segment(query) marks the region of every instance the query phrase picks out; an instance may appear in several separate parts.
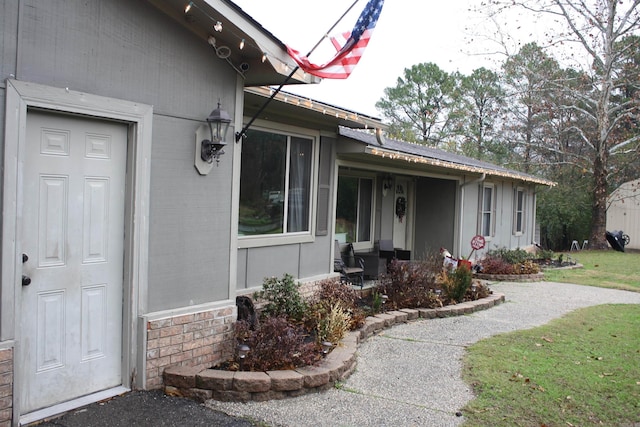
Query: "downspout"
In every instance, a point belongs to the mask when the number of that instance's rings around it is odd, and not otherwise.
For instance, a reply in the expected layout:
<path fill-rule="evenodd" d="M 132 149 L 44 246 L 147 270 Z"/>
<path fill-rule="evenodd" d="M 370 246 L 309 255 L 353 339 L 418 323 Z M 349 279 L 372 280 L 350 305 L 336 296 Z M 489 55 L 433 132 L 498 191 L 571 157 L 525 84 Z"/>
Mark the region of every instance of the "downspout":
<path fill-rule="evenodd" d="M 480 177 L 474 180 L 467 182 L 462 183 L 459 185 L 460 193 L 460 214 L 459 235 L 458 254 L 458 258 L 462 258 L 462 252 L 461 254 L 463 244 L 462 240 L 463 236 L 464 210 L 464 188 L 469 185 L 483 182 L 486 178 L 486 173 L 482 173 Z M 476 215 L 476 231 L 477 229 L 478 219 L 478 215 Z"/>

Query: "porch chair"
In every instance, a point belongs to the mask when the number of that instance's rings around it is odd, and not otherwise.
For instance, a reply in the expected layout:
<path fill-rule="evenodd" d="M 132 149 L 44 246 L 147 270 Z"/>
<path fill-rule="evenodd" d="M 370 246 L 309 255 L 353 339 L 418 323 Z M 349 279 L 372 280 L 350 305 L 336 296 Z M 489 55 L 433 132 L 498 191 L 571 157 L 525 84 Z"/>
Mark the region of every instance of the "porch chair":
<path fill-rule="evenodd" d="M 334 240 L 334 271 L 341 273 L 341 281 L 343 281 L 354 284 L 362 289 L 364 285 L 364 273 L 365 267 L 363 258 L 355 256 L 353 245 L 348 242 L 347 249 L 348 253 L 343 257 L 338 240 Z"/>

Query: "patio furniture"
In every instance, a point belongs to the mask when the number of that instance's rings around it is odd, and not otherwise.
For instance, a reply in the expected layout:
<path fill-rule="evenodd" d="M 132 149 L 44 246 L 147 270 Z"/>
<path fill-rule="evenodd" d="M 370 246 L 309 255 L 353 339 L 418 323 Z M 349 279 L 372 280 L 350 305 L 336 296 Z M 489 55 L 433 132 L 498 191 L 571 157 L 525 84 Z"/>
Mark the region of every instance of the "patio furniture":
<path fill-rule="evenodd" d="M 379 240 L 379 254 L 380 258 L 386 259 L 386 265 L 388 266 L 392 260 L 396 257 L 395 249 L 393 245 L 393 240 Z"/>
<path fill-rule="evenodd" d="M 364 275 L 366 279 L 376 280 L 383 274 L 387 272 L 387 267 L 390 263 L 392 259 L 396 257 L 396 253 L 393 247 L 393 244 L 391 240 L 382 240 L 377 242 L 371 252 L 358 252 L 357 255 L 363 258 L 365 267 Z"/>
<path fill-rule="evenodd" d="M 346 249 L 347 249 L 346 254 L 342 253 L 338 240 L 334 240 L 334 271 L 341 273 L 341 280 L 357 285 L 362 289 L 364 285 L 364 276 L 365 266 L 363 258 L 355 255 L 352 243 L 348 243 Z"/>
<path fill-rule="evenodd" d="M 398 248 L 394 248 L 393 241 L 391 240 L 379 240 L 379 249 L 380 257 L 387 259 L 387 266 L 393 258 L 403 261 L 407 261 L 411 260 L 411 252 L 412 251 Z"/>

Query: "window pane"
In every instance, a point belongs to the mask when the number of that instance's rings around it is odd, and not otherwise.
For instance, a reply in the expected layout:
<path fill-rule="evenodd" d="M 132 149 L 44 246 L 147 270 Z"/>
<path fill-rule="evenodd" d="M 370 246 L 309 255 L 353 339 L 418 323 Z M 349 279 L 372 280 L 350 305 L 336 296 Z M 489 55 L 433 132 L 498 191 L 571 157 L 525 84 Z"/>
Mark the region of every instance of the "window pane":
<path fill-rule="evenodd" d="M 309 231 L 309 208 L 312 150 L 312 141 L 307 139 L 297 138 L 291 138 L 289 183 L 288 202 L 287 232 Z"/>
<path fill-rule="evenodd" d="M 516 230 L 517 232 L 521 232 L 523 231 L 522 222 L 522 213 L 521 211 L 517 213 L 516 220 Z"/>
<path fill-rule="evenodd" d="M 346 233 L 346 241 L 351 242 L 355 241 L 357 220 L 358 188 L 358 178 L 352 177 L 339 176 L 338 181 L 335 234 L 339 234 Z"/>
<path fill-rule="evenodd" d="M 516 219 L 515 230 L 517 234 L 523 232 L 523 225 L 524 203 L 524 191 L 520 190 L 516 190 Z"/>
<path fill-rule="evenodd" d="M 492 199 L 493 189 L 492 187 L 484 187 L 483 191 L 482 210 L 482 235 L 488 237 L 492 235 L 492 219 L 493 203 Z"/>
<path fill-rule="evenodd" d="M 283 227 L 285 192 L 286 136 L 277 134 L 249 130 L 243 146 L 241 162 L 240 199 L 239 210 L 239 235 L 252 235 L 282 233 Z"/>
<path fill-rule="evenodd" d="M 523 211 L 524 197 L 524 192 L 522 191 L 518 191 L 517 194 L 517 207 L 518 211 Z"/>
<path fill-rule="evenodd" d="M 483 225 L 482 223 L 483 231 L 482 229 L 483 236 L 491 236 L 491 214 L 489 213 L 484 213 L 483 216 Z"/>
<path fill-rule="evenodd" d="M 346 241 L 351 242 L 371 241 L 371 224 L 372 208 L 373 180 L 368 178 L 363 178 L 339 176 L 338 181 L 338 195 L 336 211 L 336 225 L 335 230 L 336 234 L 346 234 Z"/>
<path fill-rule="evenodd" d="M 360 179 L 359 209 L 358 210 L 358 237 L 357 241 L 361 242 L 364 241 L 370 241 L 371 215 L 371 205 L 373 186 L 373 179 Z"/>
<path fill-rule="evenodd" d="M 492 211 L 492 188 L 490 187 L 486 187 L 484 188 L 483 201 L 483 211 L 488 212 Z"/>

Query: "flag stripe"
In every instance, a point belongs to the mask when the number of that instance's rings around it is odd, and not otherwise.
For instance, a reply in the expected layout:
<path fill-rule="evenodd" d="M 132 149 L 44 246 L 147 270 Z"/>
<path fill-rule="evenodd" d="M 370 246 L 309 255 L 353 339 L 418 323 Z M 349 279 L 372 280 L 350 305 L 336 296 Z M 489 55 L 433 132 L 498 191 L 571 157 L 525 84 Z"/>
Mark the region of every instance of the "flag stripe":
<path fill-rule="evenodd" d="M 323 78 L 345 79 L 349 76 L 360 59 L 368 43 L 381 11 L 384 0 L 370 0 L 365 7 L 351 32 L 343 33 L 330 39 L 337 51 L 336 55 L 328 62 L 321 65 L 317 65 L 310 62 L 307 56 L 301 55 L 299 51 L 287 46 L 288 53 L 305 72 Z M 340 44 L 344 40 L 344 44 Z"/>

